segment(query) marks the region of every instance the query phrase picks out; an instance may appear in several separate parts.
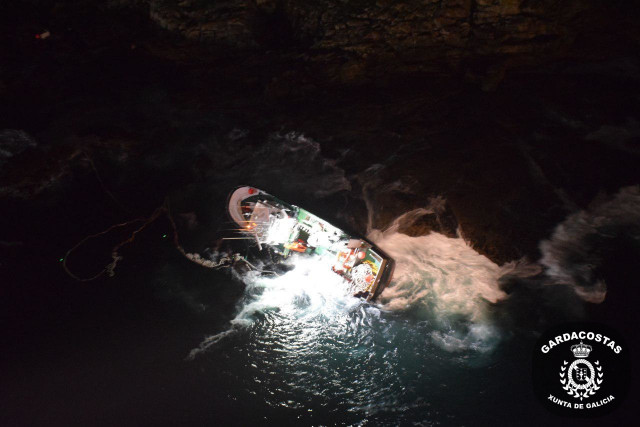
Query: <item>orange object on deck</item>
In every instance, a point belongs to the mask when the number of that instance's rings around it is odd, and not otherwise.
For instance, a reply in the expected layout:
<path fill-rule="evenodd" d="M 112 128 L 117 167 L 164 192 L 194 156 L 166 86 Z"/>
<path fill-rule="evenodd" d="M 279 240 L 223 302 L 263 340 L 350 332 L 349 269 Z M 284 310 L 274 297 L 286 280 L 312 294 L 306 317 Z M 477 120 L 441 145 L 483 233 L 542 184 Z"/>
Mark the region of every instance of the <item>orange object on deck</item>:
<path fill-rule="evenodd" d="M 307 248 L 303 243 L 299 242 L 295 242 L 295 243 L 286 244 L 283 246 L 287 249 L 298 252 L 303 253 L 305 252 Z"/>

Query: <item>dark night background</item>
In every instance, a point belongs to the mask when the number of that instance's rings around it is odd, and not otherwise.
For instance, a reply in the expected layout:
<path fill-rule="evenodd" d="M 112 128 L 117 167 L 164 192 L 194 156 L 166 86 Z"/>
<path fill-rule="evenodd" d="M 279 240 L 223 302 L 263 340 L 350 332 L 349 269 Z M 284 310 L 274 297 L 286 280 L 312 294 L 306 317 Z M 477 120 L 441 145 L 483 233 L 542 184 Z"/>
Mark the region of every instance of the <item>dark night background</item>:
<path fill-rule="evenodd" d="M 0 3 L 0 287 L 1 351 L 0 424 L 5 425 L 236 425 L 258 424 L 355 425 L 624 425 L 636 411 L 638 267 L 640 244 L 640 14 L 634 2 L 618 0 L 312 0 L 95 0 L 27 0 Z M 334 322 L 315 326 L 329 332 L 318 340 L 335 350 L 280 347 L 282 336 L 269 337 L 278 315 L 260 312 L 251 328 L 191 362 L 184 357 L 206 337 L 222 332 L 253 296 L 251 286 L 226 271 L 205 270 L 185 260 L 171 244 L 170 223 L 162 215 L 124 249 L 115 276 L 79 283 L 65 274 L 60 259 L 82 238 L 133 218 L 148 216 L 169 197 L 184 246 L 198 251 L 214 245 L 226 220 L 224 206 L 228 191 L 243 183 L 257 186 L 362 235 L 389 226 L 399 215 L 440 200 L 440 207 L 400 226 L 399 232 L 414 237 L 438 233 L 453 239 L 460 235 L 477 252 L 501 267 L 513 261 L 546 268 L 536 275 L 508 274 L 498 284 L 506 296 L 483 311 L 501 338 L 486 354 L 471 346 L 451 352 L 434 345 L 433 334 L 474 330 L 476 317 L 424 314 L 430 297 L 401 312 L 385 311 L 370 320 L 371 307 L 348 313 L 347 319 L 371 322 L 370 330 L 358 329 L 357 345 L 333 330 Z M 615 413 L 593 420 L 563 419 L 545 411 L 533 395 L 530 375 L 532 346 L 542 330 L 568 320 L 592 320 L 614 327 L 629 343 L 633 370 L 629 397 Z M 134 231 L 130 226 L 87 243 L 68 263 L 79 275 L 92 276 L 110 261 L 110 248 Z M 599 283 L 606 283 L 607 295 L 602 303 L 589 302 Z M 264 371 L 249 375 L 252 366 L 264 361 Z"/>

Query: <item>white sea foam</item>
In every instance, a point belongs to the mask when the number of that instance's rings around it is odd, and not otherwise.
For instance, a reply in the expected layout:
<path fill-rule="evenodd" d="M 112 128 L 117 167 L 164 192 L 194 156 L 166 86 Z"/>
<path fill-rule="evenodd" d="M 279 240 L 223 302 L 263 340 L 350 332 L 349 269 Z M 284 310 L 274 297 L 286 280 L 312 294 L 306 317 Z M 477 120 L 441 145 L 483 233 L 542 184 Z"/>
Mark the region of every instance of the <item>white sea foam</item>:
<path fill-rule="evenodd" d="M 434 232 L 425 236 L 413 237 L 390 230 L 384 232 L 375 231 L 369 236 L 379 247 L 396 260 L 396 267 L 392 281 L 379 298 L 385 309 L 396 311 L 408 311 L 430 321 L 433 326 L 431 337 L 435 344 L 448 351 L 471 350 L 486 351 L 491 350 L 500 338 L 500 331 L 493 324 L 488 314 L 489 305 L 507 297 L 499 287 L 498 280 L 504 272 L 500 267 L 484 256 L 477 253 L 460 238 L 451 238 Z"/>
<path fill-rule="evenodd" d="M 434 344 L 447 351 L 471 351 L 486 352 L 492 350 L 501 339 L 501 332 L 491 321 L 488 311 L 490 305 L 507 296 L 499 289 L 498 280 L 503 273 L 515 271 L 512 265 L 504 269 L 473 250 L 460 238 L 450 238 L 434 232 L 426 236 L 412 237 L 389 230 L 385 232 L 375 232 L 370 237 L 396 261 L 394 279 L 380 297 L 378 308 L 370 307 L 376 311 L 406 313 L 403 317 L 418 322 L 429 321 L 432 326 L 428 337 Z M 195 356 L 236 331 L 248 328 L 256 321 L 273 323 L 274 328 L 284 325 L 291 329 L 294 322 L 301 328 L 314 327 L 334 329 L 355 308 L 365 303 L 346 294 L 344 283 L 340 277 L 326 268 L 326 263 L 316 258 L 296 257 L 289 260 L 294 269 L 278 277 L 259 276 L 254 273 L 246 274 L 241 278 L 247 285 L 246 295 L 228 331 L 208 337 L 189 357 Z"/>
<path fill-rule="evenodd" d="M 550 279 L 549 284 L 566 284 L 572 286 L 578 295 L 588 302 L 599 303 L 605 300 L 607 289 L 604 279 L 598 275 L 598 270 L 611 254 L 610 251 L 616 246 L 615 239 L 623 237 L 640 242 L 640 186 L 623 187 L 613 198 L 593 204 L 590 208 L 573 214 L 556 227 L 550 239 L 541 242 L 540 247 L 543 256 L 540 262 L 546 267 L 546 274 Z"/>
<path fill-rule="evenodd" d="M 327 263 L 318 257 L 303 257 L 295 255 L 286 262 L 295 267 L 280 276 L 263 276 L 253 270 L 238 277 L 246 284 L 245 296 L 240 304 L 238 314 L 231 320 L 229 329 L 205 338 L 201 344 L 190 352 L 188 359 L 192 359 L 232 334 L 244 330 L 257 321 L 271 322 L 276 329 L 279 324 L 286 324 L 289 329 L 292 324 L 305 325 L 313 324 L 321 328 L 324 323 L 343 317 L 353 308 L 363 304 L 362 300 L 354 298 L 346 293 L 343 279 L 327 268 Z"/>
<path fill-rule="evenodd" d="M 494 349 L 505 334 L 493 318 L 494 305 L 508 297 L 499 284 L 506 278 L 517 281 L 525 278 L 528 285 L 565 284 L 572 286 L 578 295 L 587 301 L 601 302 L 606 294 L 605 283 L 594 273 L 606 254 L 607 241 L 626 231 L 633 239 L 640 240 L 640 189 L 636 186 L 622 189 L 614 198 L 572 215 L 557 227 L 551 239 L 541 243 L 543 257 L 539 264 L 521 260 L 500 266 L 473 250 L 461 237 L 451 238 L 434 232 L 423 236 L 413 237 L 397 232 L 402 223 L 422 214 L 436 212 L 445 201 L 440 198 L 433 199 L 430 205 L 401 215 L 386 231 L 373 230 L 368 237 L 397 262 L 393 280 L 380 296 L 377 305 L 363 311 L 357 308 L 367 304 L 345 294 L 343 280 L 326 268 L 326 263 L 315 258 L 295 257 L 289 260 L 293 269 L 277 278 L 248 273 L 241 277 L 248 287 L 229 330 L 207 338 L 189 357 L 193 357 L 236 331 L 248 330 L 259 321 L 261 330 L 268 327 L 269 339 L 278 339 L 278 333 L 289 336 L 292 331 L 315 334 L 317 329 L 339 333 L 350 322 L 365 324 L 375 318 L 383 322 L 395 322 L 399 317 L 420 326 L 427 340 L 445 351 L 486 353 Z M 540 276 L 542 266 L 546 267 L 546 276 Z M 364 317 L 349 317 L 360 311 Z"/>

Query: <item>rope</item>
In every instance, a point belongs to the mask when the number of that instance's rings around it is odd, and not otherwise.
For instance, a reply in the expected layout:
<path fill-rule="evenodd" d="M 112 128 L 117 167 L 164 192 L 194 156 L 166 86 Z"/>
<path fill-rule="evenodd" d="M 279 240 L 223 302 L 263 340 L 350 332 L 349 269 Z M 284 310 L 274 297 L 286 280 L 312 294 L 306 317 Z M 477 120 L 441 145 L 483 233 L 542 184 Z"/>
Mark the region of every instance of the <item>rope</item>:
<path fill-rule="evenodd" d="M 207 268 L 217 269 L 230 267 L 241 261 L 245 263 L 252 269 L 263 273 L 278 275 L 275 271 L 261 270 L 252 264 L 244 257 L 237 253 L 230 256 L 222 257 L 216 262 L 202 258 L 198 253 L 187 253 L 180 244 L 176 225 L 170 211 L 168 196 L 162 205 L 155 210 L 148 218 L 138 218 L 126 222 L 113 225 L 100 232 L 87 236 L 66 252 L 62 264 L 64 271 L 75 280 L 82 282 L 92 281 L 106 274 L 110 277 L 114 277 L 117 264 L 124 258 L 118 253 L 122 247 L 134 241 L 137 235 L 158 218 L 164 214 L 170 222 L 173 232 L 173 243 L 177 250 L 190 261 Z M 141 226 L 132 232 L 130 236 L 113 247 L 111 253 L 112 261 L 96 274 L 87 278 L 82 278 L 73 273 L 67 266 L 67 260 L 74 251 L 89 240 L 106 234 L 116 229 L 134 224 L 142 222 Z M 104 192 L 118 205 L 124 210 L 130 212 L 128 208 L 118 200 L 115 196 L 107 187 L 101 177 L 91 157 L 86 151 L 80 151 L 84 155 Z"/>
<path fill-rule="evenodd" d="M 68 275 L 77 280 L 82 282 L 94 280 L 98 278 L 105 273 L 110 271 L 112 276 L 117 262 L 122 258 L 116 255 L 114 258 L 114 253 L 112 250 L 112 255 L 113 261 L 104 269 L 95 275 L 89 278 L 81 278 L 70 271 L 67 265 L 67 260 L 71 253 L 87 241 L 96 237 L 106 234 L 114 229 L 122 227 L 138 222 L 143 221 L 143 219 L 137 219 L 123 223 L 114 225 L 105 230 L 104 231 L 87 236 L 66 252 L 62 265 L 65 271 Z"/>
<path fill-rule="evenodd" d="M 279 275 L 274 271 L 266 270 L 262 270 L 251 263 L 244 257 L 238 253 L 220 258 L 217 262 L 203 258 L 198 253 L 189 253 L 184 250 L 179 241 L 179 237 L 176 224 L 171 214 L 169 204 L 169 200 L 167 197 L 164 203 L 159 207 L 147 218 L 139 218 L 122 223 L 113 225 L 102 231 L 88 236 L 84 238 L 66 252 L 62 265 L 65 272 L 74 279 L 81 282 L 87 282 L 97 279 L 106 273 L 110 277 L 114 277 L 116 266 L 123 258 L 118 252 L 122 247 L 133 242 L 138 234 L 157 219 L 164 214 L 170 222 L 173 232 L 173 243 L 177 250 L 184 256 L 191 261 L 203 267 L 215 269 L 231 267 L 239 262 L 244 262 L 252 269 L 261 273 Z M 116 229 L 140 222 L 144 222 L 141 226 L 132 232 L 130 236 L 113 247 L 111 253 L 112 261 L 104 267 L 102 271 L 88 278 L 82 278 L 73 273 L 67 266 L 67 261 L 70 255 L 79 247 L 89 240 L 106 234 Z"/>

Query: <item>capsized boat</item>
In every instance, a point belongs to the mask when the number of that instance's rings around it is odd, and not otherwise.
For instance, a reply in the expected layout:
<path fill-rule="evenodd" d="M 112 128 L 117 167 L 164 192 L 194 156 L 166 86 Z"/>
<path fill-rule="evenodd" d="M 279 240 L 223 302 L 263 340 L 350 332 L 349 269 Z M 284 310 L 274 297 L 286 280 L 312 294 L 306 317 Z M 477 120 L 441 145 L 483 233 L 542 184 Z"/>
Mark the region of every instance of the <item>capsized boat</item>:
<path fill-rule="evenodd" d="M 316 257 L 327 265 L 328 269 L 343 277 L 346 290 L 355 296 L 374 300 L 390 282 L 394 267 L 394 260 L 373 244 L 363 238 L 351 235 L 304 209 L 285 202 L 255 187 L 244 186 L 238 188 L 229 195 L 228 211 L 231 218 L 239 227 L 240 232 L 255 239 L 260 251 L 267 245 L 284 260 L 295 253 Z"/>

